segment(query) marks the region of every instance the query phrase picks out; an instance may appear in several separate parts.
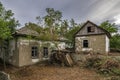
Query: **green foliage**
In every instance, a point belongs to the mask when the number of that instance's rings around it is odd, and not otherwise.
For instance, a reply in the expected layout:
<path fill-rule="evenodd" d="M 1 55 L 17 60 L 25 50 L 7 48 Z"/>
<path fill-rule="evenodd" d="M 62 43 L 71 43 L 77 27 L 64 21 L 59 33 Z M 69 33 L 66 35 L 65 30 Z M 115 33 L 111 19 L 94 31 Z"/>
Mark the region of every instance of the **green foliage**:
<path fill-rule="evenodd" d="M 116 34 L 113 36 L 112 37 L 110 40 L 110 46 L 111 48 L 120 49 L 120 34 Z"/>
<path fill-rule="evenodd" d="M 55 10 L 53 8 L 46 8 L 47 15 L 43 17 L 46 26 L 44 27 L 45 28 L 44 31 L 45 36 L 48 36 L 48 34 L 50 34 L 50 37 L 47 38 L 51 38 L 51 40 L 57 40 L 58 39 L 58 36 L 59 35 L 57 30 L 59 29 L 57 28 L 59 25 L 60 24 L 61 18 L 62 17 L 62 13 L 59 11 L 58 10 Z M 48 34 L 46 34 L 48 32 Z M 46 31 L 46 30 L 48 30 Z M 46 28 L 47 28 L 47 29 Z M 56 29 L 57 29 L 57 30 Z"/>
<path fill-rule="evenodd" d="M 100 25 L 100 27 L 101 27 L 111 33 L 115 33 L 119 30 L 118 29 L 115 24 L 116 23 L 110 23 L 109 21 L 105 21 L 106 22 L 102 22 Z"/>
<path fill-rule="evenodd" d="M 12 36 L 11 37 L 11 32 L 8 26 L 7 27 L 8 23 L 9 22 L 6 22 L 0 19 L 0 39 L 4 40 L 7 39 L 11 38 Z"/>
<path fill-rule="evenodd" d="M 119 69 L 120 65 L 119 62 L 117 60 L 111 59 L 109 60 L 105 60 L 104 63 L 103 63 L 98 71 L 99 73 L 104 74 L 115 75 L 119 75 L 120 74 L 119 70 L 120 72 L 120 67 Z"/>
<path fill-rule="evenodd" d="M 5 50 L 3 50 L 3 47 L 7 48 L 8 47 L 8 43 L 5 41 L 8 40 L 12 37 L 12 33 L 15 31 L 15 27 L 18 25 L 18 21 L 15 20 L 15 18 L 13 18 L 14 12 L 13 14 L 11 10 L 6 10 L 3 6 L 1 2 L 0 3 L 0 45 L 1 51 L 3 55 L 3 59 L 4 69 L 6 68 L 5 63 L 5 53 L 7 53 L 7 49 Z"/>
<path fill-rule="evenodd" d="M 82 25 L 80 25 L 76 23 L 75 23 L 74 19 L 69 20 L 71 21 L 66 20 L 62 20 L 62 12 L 58 11 L 59 10 L 55 10 L 52 8 L 46 8 L 47 15 L 45 15 L 42 19 L 40 16 L 36 17 L 37 21 L 38 21 L 38 25 L 43 24 L 41 29 L 37 29 L 39 32 L 40 30 L 40 39 L 45 40 L 57 40 L 63 37 L 64 38 L 66 38 L 72 42 L 74 41 L 74 37 L 73 37 L 76 32 L 77 31 L 78 31 L 81 26 Z"/>
<path fill-rule="evenodd" d="M 59 32 L 61 36 L 65 36 L 68 31 L 69 24 L 67 20 L 63 20 L 61 24 L 60 31 Z"/>
<path fill-rule="evenodd" d="M 110 80 L 120 80 L 120 76 L 112 76 Z"/>
<path fill-rule="evenodd" d="M 70 26 L 71 26 L 67 32 L 66 33 L 65 37 L 71 42 L 72 42 L 73 45 L 74 40 L 74 36 L 77 31 L 81 28 L 82 24 L 79 24 L 75 23 L 74 19 L 71 19 L 70 22 Z"/>
<path fill-rule="evenodd" d="M 13 14 L 11 10 L 6 10 L 3 6 L 1 2 L 0 3 L 0 38 L 3 40 L 11 38 L 11 34 L 15 31 L 15 27 L 19 24 L 18 21 L 15 20 L 15 18 L 13 18 L 14 12 Z"/>
<path fill-rule="evenodd" d="M 34 26 L 40 27 L 41 25 L 43 26 L 39 29 L 36 29 L 36 31 L 38 30 L 40 34 L 39 39 L 44 40 L 51 40 L 53 41 L 58 40 L 62 38 L 67 39 L 65 40 L 69 40 L 68 45 L 70 41 L 71 42 L 73 43 L 74 41 L 74 35 L 76 32 L 77 31 L 80 29 L 81 25 L 76 23 L 74 20 L 74 19 L 69 20 L 71 21 L 67 20 L 62 20 L 62 12 L 58 11 L 59 10 L 55 10 L 52 8 L 46 8 L 47 15 L 45 15 L 45 16 L 41 18 L 40 16 L 36 17 L 36 18 L 38 22 L 37 22 L 38 24 L 36 25 L 30 24 Z M 72 48 L 73 45 L 74 44 L 70 44 Z M 39 24 L 40 26 L 38 26 Z"/>
<path fill-rule="evenodd" d="M 36 31 L 40 34 L 43 32 L 43 28 L 40 26 L 34 23 L 28 22 L 30 23 L 26 23 L 25 26 L 28 27 L 28 28 Z"/>
<path fill-rule="evenodd" d="M 84 62 L 84 66 L 87 68 L 95 69 L 95 71 L 101 74 L 108 75 L 120 75 L 120 64 L 118 60 L 114 58 L 105 58 L 96 56 L 92 56 L 90 57 L 86 57 L 86 60 Z"/>
<path fill-rule="evenodd" d="M 94 56 L 86 58 L 85 65 L 86 68 L 100 68 L 100 67 L 102 64 L 102 59 L 98 57 Z"/>
<path fill-rule="evenodd" d="M 76 23 L 75 23 L 74 19 L 71 19 L 70 21 L 71 27 L 74 27 L 78 24 Z"/>
<path fill-rule="evenodd" d="M 56 10 L 56 11 L 52 8 L 46 8 L 47 15 L 44 17 L 44 20 L 47 26 L 51 27 L 55 25 L 55 23 L 56 23 L 61 20 L 62 14 L 60 11 Z"/>
<path fill-rule="evenodd" d="M 111 33 L 115 33 L 119 30 L 118 29 L 115 24 L 116 23 L 111 23 L 108 21 L 104 21 L 106 22 L 101 23 L 100 27 L 104 28 L 106 30 Z M 110 40 L 110 48 L 112 48 L 119 49 L 120 47 L 120 35 L 118 34 L 116 34 L 113 36 L 112 37 Z"/>
<path fill-rule="evenodd" d="M 111 71 L 115 74 L 120 76 L 120 68 L 112 68 Z"/>
<path fill-rule="evenodd" d="M 75 33 L 79 30 L 81 26 L 77 26 L 75 27 L 74 27 L 67 32 L 65 36 L 66 36 L 67 39 L 71 42 L 75 41 L 74 40 L 74 37 Z"/>

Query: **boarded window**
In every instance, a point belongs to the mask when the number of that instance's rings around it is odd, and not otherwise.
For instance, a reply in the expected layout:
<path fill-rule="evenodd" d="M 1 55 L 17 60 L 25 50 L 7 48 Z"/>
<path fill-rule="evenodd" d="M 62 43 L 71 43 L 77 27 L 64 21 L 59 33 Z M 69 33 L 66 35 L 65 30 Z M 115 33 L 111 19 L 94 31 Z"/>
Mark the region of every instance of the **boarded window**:
<path fill-rule="evenodd" d="M 37 46 L 33 46 L 31 49 L 31 54 L 32 58 L 38 58 L 38 47 Z"/>
<path fill-rule="evenodd" d="M 95 30 L 95 28 L 91 26 L 89 26 L 88 28 L 87 26 L 87 31 L 90 32 L 94 32 Z"/>
<path fill-rule="evenodd" d="M 43 50 L 43 57 L 48 57 L 48 47 L 44 47 Z"/>
<path fill-rule="evenodd" d="M 83 40 L 83 46 L 84 48 L 88 48 L 88 40 Z"/>

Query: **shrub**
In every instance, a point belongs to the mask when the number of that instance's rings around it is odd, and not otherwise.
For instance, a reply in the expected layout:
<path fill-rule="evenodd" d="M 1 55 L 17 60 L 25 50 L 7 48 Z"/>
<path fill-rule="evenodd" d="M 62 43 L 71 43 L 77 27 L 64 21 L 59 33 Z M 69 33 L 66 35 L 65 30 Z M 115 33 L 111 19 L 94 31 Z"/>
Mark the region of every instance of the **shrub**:
<path fill-rule="evenodd" d="M 102 68 L 109 69 L 114 68 L 118 68 L 119 66 L 119 65 L 118 61 L 111 59 L 110 60 L 106 60 L 104 64 L 103 63 Z"/>
<path fill-rule="evenodd" d="M 111 58 L 107 59 L 109 58 L 106 59 L 101 57 L 101 58 L 97 56 L 89 56 L 91 57 L 86 57 L 86 61 L 84 63 L 84 67 L 89 68 L 94 68 L 96 72 L 100 73 L 101 74 L 110 75 L 108 74 L 116 75 L 120 75 L 120 64 L 118 60 Z"/>
<path fill-rule="evenodd" d="M 120 75 L 120 68 L 112 68 L 111 71 L 116 75 Z"/>
<path fill-rule="evenodd" d="M 120 71 L 118 70 L 119 66 L 119 62 L 115 60 L 111 59 L 107 60 L 106 59 L 104 63 L 103 63 L 98 71 L 99 73 L 104 74 L 115 74 L 115 75 L 119 74 Z"/>
<path fill-rule="evenodd" d="M 98 57 L 94 56 L 86 58 L 85 65 L 86 68 L 99 68 L 100 67 L 102 63 L 102 59 Z"/>
<path fill-rule="evenodd" d="M 120 80 L 120 77 L 118 76 L 115 76 L 111 77 L 111 80 Z"/>

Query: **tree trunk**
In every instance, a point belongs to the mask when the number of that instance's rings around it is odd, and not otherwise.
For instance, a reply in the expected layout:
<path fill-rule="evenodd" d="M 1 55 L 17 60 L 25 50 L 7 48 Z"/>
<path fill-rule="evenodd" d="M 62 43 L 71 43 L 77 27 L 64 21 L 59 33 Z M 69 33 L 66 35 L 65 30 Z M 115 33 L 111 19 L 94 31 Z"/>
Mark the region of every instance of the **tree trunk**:
<path fill-rule="evenodd" d="M 6 70 L 6 66 L 5 59 L 6 58 L 5 55 L 5 51 L 4 44 L 4 40 L 1 45 L 1 51 L 3 58 L 3 64 L 4 70 Z"/>
<path fill-rule="evenodd" d="M 3 62 L 4 70 L 6 70 L 6 66 L 5 59 L 6 58 L 5 55 L 5 49 L 3 49 Z"/>

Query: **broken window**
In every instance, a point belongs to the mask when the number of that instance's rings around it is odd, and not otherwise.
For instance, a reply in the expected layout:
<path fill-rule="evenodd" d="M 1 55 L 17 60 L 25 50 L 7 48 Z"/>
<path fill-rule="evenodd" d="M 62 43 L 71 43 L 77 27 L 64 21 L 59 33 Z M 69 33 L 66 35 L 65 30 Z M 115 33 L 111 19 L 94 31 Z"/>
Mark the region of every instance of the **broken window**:
<path fill-rule="evenodd" d="M 94 32 L 95 28 L 94 30 L 94 27 L 90 26 L 88 27 L 87 28 L 87 32 Z"/>
<path fill-rule="evenodd" d="M 88 40 L 83 40 L 83 46 L 84 48 L 88 48 Z"/>
<path fill-rule="evenodd" d="M 38 47 L 36 46 L 34 46 L 30 49 L 32 50 L 31 53 L 32 58 L 38 58 Z"/>
<path fill-rule="evenodd" d="M 44 47 L 43 50 L 43 57 L 48 57 L 48 47 Z"/>

